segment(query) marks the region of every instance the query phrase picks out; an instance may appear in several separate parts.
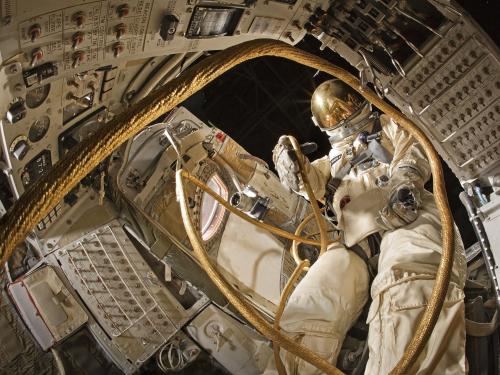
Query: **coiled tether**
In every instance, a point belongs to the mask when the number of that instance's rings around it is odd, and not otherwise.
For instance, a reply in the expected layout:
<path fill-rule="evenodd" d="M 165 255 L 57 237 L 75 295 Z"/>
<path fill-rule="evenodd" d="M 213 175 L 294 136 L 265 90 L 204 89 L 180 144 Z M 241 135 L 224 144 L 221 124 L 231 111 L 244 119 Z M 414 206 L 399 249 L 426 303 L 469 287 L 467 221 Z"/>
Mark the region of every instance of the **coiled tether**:
<path fill-rule="evenodd" d="M 437 153 L 429 140 L 417 126 L 389 104 L 381 100 L 372 90 L 362 89 L 357 78 L 321 58 L 278 41 L 262 39 L 243 43 L 220 52 L 205 59 L 125 111 L 118 115 L 90 137 L 83 141 L 66 154 L 64 158 L 57 162 L 48 173 L 33 184 L 27 190 L 0 220 L 0 254 L 2 262 L 6 262 L 18 244 L 22 242 L 38 222 L 42 220 L 75 185 L 118 147 L 161 115 L 167 112 L 228 70 L 241 63 L 261 56 L 274 56 L 288 59 L 339 78 L 388 115 L 419 142 L 424 149 L 430 164 L 433 177 L 433 190 L 442 225 L 442 240 L 443 250 L 431 297 L 412 339 L 399 362 L 390 374 L 406 374 L 422 351 L 430 336 L 439 316 L 447 292 L 453 259 L 453 222 L 446 195 L 441 164 Z M 324 372 L 330 374 L 337 374 L 341 372 L 306 348 L 295 343 L 284 337 L 286 341 L 280 342 L 280 346 L 307 361 L 313 363 Z M 228 297 L 237 295 L 234 290 L 223 290 Z M 276 329 L 269 333 L 280 335 Z M 269 339 L 277 341 L 278 336 Z"/>

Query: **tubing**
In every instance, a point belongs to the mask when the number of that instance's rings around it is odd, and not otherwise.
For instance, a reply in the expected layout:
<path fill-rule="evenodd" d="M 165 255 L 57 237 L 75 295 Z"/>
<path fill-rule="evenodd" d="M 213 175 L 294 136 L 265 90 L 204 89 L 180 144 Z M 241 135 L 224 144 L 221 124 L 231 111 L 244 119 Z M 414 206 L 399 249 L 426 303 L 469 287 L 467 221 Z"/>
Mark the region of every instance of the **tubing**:
<path fill-rule="evenodd" d="M 32 228 L 50 212 L 76 184 L 123 143 L 135 135 L 147 125 L 167 112 L 228 70 L 245 61 L 264 56 L 274 56 L 288 59 L 339 78 L 358 92 L 366 99 L 388 115 L 421 144 L 428 158 L 433 176 L 433 190 L 436 203 L 441 217 L 443 250 L 430 300 L 412 338 L 401 359 L 390 374 L 400 374 L 407 373 L 425 346 L 438 318 L 448 289 L 453 261 L 453 247 L 454 243 L 453 222 L 447 199 L 439 156 L 429 139 L 417 126 L 389 104 L 380 99 L 373 91 L 362 88 L 357 78 L 344 70 L 319 57 L 274 40 L 259 39 L 246 42 L 230 48 L 208 57 L 165 85 L 115 117 L 91 136 L 76 146 L 54 165 L 49 172 L 31 185 L 0 220 L 0 256 L 2 262 L 6 262 L 16 247 L 27 235 Z"/>
<path fill-rule="evenodd" d="M 282 347 L 316 367 L 326 374 L 333 375 L 344 374 L 327 361 L 319 356 L 308 348 L 298 344 L 275 329 L 261 316 L 259 312 L 240 296 L 240 293 L 235 290 L 221 275 L 212 263 L 203 247 L 198 229 L 193 224 L 189 211 L 186 192 L 183 179 L 189 179 L 189 174 L 181 169 L 176 172 L 176 192 L 181 209 L 182 220 L 196 256 L 201 265 L 215 284 L 226 297 L 231 304 L 237 308 L 244 318 L 251 322 L 258 331 L 271 341 L 278 344 Z"/>
<path fill-rule="evenodd" d="M 299 166 L 299 170 L 304 186 L 307 196 L 312 208 L 314 217 L 315 217 L 320 234 L 320 252 L 319 256 L 322 256 L 326 250 L 328 245 L 327 232 L 326 226 L 316 199 L 309 182 L 307 174 L 305 168 L 303 160 L 303 156 L 301 151 L 300 146 L 296 139 L 292 136 L 288 136 L 289 141 L 290 141 L 295 152 L 297 157 L 297 161 Z"/>
<path fill-rule="evenodd" d="M 299 265 L 302 261 L 302 260 L 299 255 L 298 248 L 298 246 L 299 242 L 293 240 L 292 244 L 291 253 L 297 265 Z M 296 235 L 300 235 L 303 229 L 310 220 L 314 217 L 314 213 L 311 213 L 305 217 L 301 222 L 296 229 L 295 234 Z M 307 266 L 306 271 L 310 268 Z"/>
<path fill-rule="evenodd" d="M 182 71 L 186 69 L 192 64 L 199 58 L 203 56 L 203 52 L 193 52 L 195 53 L 190 53 L 182 63 L 177 65 L 174 70 L 173 70 L 161 79 L 160 84 L 162 85 L 174 78 L 178 75 L 182 73 Z"/>
<path fill-rule="evenodd" d="M 154 76 L 149 78 L 133 97 L 130 101 L 131 104 L 135 104 L 148 95 L 164 77 L 170 73 L 174 69 L 179 65 L 186 55 L 186 53 L 182 53 L 180 54 L 174 55 L 159 68 L 154 74 Z"/>
<path fill-rule="evenodd" d="M 320 246 L 321 242 L 304 237 L 299 236 L 286 231 L 274 226 L 254 219 L 232 206 L 224 199 L 205 184 L 200 181 L 195 177 L 186 172 L 182 176 L 207 193 L 225 208 L 242 219 L 260 228 L 282 237 L 298 242 L 316 246 Z"/>
<path fill-rule="evenodd" d="M 281 296 L 277 311 L 275 315 L 275 319 L 273 324 L 273 328 L 279 332 L 280 327 L 279 324 L 286 305 L 288 299 L 294 285 L 303 271 L 307 271 L 309 267 L 309 260 L 302 260 L 296 267 L 286 284 Z M 279 375 L 286 375 L 286 370 L 281 360 L 279 352 L 280 352 L 280 347 L 278 342 L 273 342 L 273 352 L 276 365 Z"/>

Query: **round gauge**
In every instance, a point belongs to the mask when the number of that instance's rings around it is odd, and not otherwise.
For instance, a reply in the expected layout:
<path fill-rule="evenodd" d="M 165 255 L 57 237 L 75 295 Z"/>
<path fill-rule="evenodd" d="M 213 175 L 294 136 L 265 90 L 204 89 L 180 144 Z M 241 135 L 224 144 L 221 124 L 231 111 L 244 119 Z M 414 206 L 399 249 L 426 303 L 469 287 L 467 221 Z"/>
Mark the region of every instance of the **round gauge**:
<path fill-rule="evenodd" d="M 28 139 L 32 142 L 37 142 L 41 140 L 46 134 L 49 128 L 50 124 L 50 120 L 48 116 L 41 116 L 39 119 L 35 120 L 35 121 L 31 126 L 28 133 Z"/>
<path fill-rule="evenodd" d="M 35 108 L 41 105 L 45 100 L 49 94 L 50 90 L 50 83 L 44 85 L 31 90 L 26 93 L 26 103 L 27 107 L 31 108 Z"/>

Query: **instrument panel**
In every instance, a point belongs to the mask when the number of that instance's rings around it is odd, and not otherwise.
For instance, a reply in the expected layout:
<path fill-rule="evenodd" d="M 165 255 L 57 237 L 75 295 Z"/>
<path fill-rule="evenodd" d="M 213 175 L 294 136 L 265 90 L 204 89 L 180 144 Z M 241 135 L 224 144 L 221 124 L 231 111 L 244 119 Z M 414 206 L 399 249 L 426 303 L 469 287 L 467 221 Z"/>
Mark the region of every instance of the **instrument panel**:
<path fill-rule="evenodd" d="M 128 1 L 53 1 L 33 2 L 3 0 L 0 45 L 3 67 L 0 72 L 0 82 L 6 87 L 0 109 L 3 113 L 1 139 L 11 188 L 18 197 L 32 183 L 43 174 L 72 146 L 83 139 L 83 132 L 75 129 L 82 127 L 88 130 L 104 123 L 151 90 L 145 79 L 160 84 L 173 77 L 199 57 L 203 51 L 220 50 L 247 40 L 264 37 L 283 40 L 292 44 L 298 42 L 307 32 L 299 25 L 304 23 L 310 13 L 310 4 L 299 1 L 287 2 L 273 1 L 261 2 L 229 1 L 225 2 L 132 0 Z M 67 137 L 68 128 L 79 133 L 79 140 Z"/>
<path fill-rule="evenodd" d="M 185 310 L 182 306 L 161 283 L 132 244 L 118 221 L 112 221 L 57 251 L 56 255 L 66 276 L 99 322 L 112 341 L 131 362 L 139 366 L 157 351 L 190 317 L 190 316 L 208 302 L 205 298 L 200 300 L 189 310 Z"/>
<path fill-rule="evenodd" d="M 51 63 L 56 69 L 54 75 L 61 75 L 78 70 L 87 70 L 139 57 L 174 54 L 183 52 L 217 50 L 257 37 L 267 37 L 278 39 L 299 40 L 306 31 L 291 25 L 292 21 L 300 25 L 308 15 L 301 2 L 285 3 L 277 1 L 260 2 L 230 1 L 159 1 L 147 0 L 82 2 L 78 1 L 53 1 L 30 3 L 22 1 L 10 1 L 10 14 L 2 16 L 9 19 L 4 22 L 1 44 L 4 60 L 14 59 L 21 60 L 24 72 Z"/>

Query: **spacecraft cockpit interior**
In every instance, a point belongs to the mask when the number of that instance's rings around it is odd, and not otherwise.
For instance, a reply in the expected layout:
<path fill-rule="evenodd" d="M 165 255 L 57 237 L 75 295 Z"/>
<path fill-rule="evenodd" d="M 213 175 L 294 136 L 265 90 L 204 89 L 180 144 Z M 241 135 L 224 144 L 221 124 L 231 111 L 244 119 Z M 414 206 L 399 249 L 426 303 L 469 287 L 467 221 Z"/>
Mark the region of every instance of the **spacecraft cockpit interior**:
<path fill-rule="evenodd" d="M 300 374 L 435 374 L 439 373 L 498 374 L 500 370 L 500 336 L 498 328 L 500 302 L 500 54 L 498 46 L 498 4 L 445 0 L 0 0 L 0 297 L 0 374 Z M 281 137 L 270 161 L 272 147 L 247 147 L 239 137 L 243 119 L 233 116 L 230 127 L 213 121 L 196 98 L 200 93 L 211 99 L 242 94 L 230 89 L 205 89 L 241 64 L 251 64 L 269 55 L 308 67 L 300 73 L 311 82 L 319 76 L 349 90 L 311 98 L 312 91 L 294 97 L 295 103 L 310 101 L 302 130 L 275 127 L 271 132 L 255 126 L 263 146 L 289 132 L 297 137 Z M 340 333 L 309 322 L 328 320 L 332 316 L 347 327 Z M 336 116 L 342 116 L 337 128 L 323 128 L 321 122 Z M 236 114 L 242 109 L 220 104 L 217 111 Z M 312 290 L 322 292 L 311 316 Z M 269 108 L 282 106 L 284 101 L 275 96 Z M 334 255 L 326 275 L 317 273 Z M 328 107 L 321 118 L 314 111 L 319 106 Z M 312 130 L 323 141 L 307 138 Z M 390 261 L 399 264 L 384 273 Z M 309 156 L 326 156 L 310 163 Z M 394 284 L 384 287 L 382 276 Z"/>

